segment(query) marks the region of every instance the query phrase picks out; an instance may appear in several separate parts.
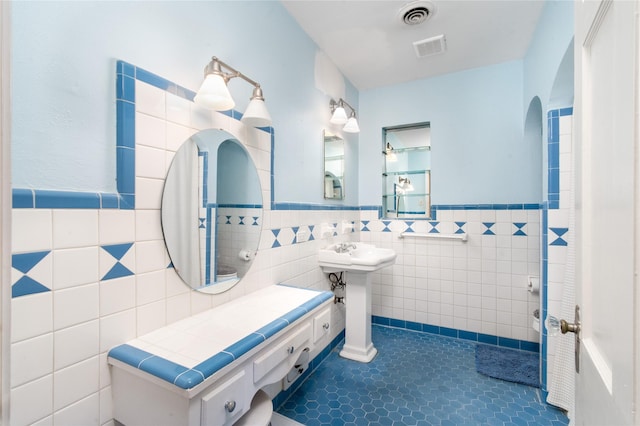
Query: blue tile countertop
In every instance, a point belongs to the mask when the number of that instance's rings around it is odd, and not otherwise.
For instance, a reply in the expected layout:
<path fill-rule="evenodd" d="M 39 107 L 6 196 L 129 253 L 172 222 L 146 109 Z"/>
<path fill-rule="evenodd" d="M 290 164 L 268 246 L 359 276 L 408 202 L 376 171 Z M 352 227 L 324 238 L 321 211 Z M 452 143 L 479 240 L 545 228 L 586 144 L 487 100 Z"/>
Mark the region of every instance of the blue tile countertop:
<path fill-rule="evenodd" d="M 234 300 L 212 309 L 172 324 L 111 349 L 108 355 L 110 365 L 116 360 L 173 384 L 183 389 L 191 389 L 220 370 L 333 297 L 333 292 L 299 288 L 283 285 L 274 285 Z"/>

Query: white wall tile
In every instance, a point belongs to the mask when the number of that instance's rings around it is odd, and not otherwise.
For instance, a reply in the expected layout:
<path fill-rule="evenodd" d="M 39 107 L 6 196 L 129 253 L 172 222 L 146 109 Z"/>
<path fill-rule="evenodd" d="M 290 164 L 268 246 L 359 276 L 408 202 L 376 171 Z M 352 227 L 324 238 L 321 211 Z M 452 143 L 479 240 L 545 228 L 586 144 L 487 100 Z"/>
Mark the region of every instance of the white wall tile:
<path fill-rule="evenodd" d="M 55 250 L 53 253 L 53 286 L 55 290 L 91 283 L 98 281 L 99 265 L 99 248 L 95 246 L 83 248 Z"/>
<path fill-rule="evenodd" d="M 167 121 L 187 126 L 191 126 L 191 118 L 190 107 L 192 102 L 170 93 L 166 93 L 166 117 Z"/>
<path fill-rule="evenodd" d="M 99 353 L 99 320 L 95 320 L 61 330 L 54 333 L 54 354 L 55 364 L 54 366 L 56 370 L 70 366 L 75 363 L 97 356 Z"/>
<path fill-rule="evenodd" d="M 12 252 L 16 253 L 49 250 L 53 249 L 53 218 L 52 211 L 48 209 L 13 209 L 12 214 Z"/>
<path fill-rule="evenodd" d="M 214 112 L 205 108 L 199 106 L 194 103 L 190 103 L 190 119 L 191 127 L 200 130 L 214 128 L 213 123 L 213 116 Z"/>
<path fill-rule="evenodd" d="M 53 248 L 85 247 L 98 244 L 98 210 L 82 209 L 84 210 L 65 209 L 67 210 L 53 210 Z"/>
<path fill-rule="evenodd" d="M 99 375 L 100 379 L 99 380 L 101 390 L 108 388 L 110 389 L 111 382 L 111 378 L 110 367 L 108 363 L 108 352 L 103 352 L 100 354 L 99 367 L 100 368 Z"/>
<path fill-rule="evenodd" d="M 51 415 L 52 416 L 48 416 L 31 424 L 31 426 L 51 426 L 54 424 L 53 421 L 53 416 Z"/>
<path fill-rule="evenodd" d="M 54 413 L 54 425 L 100 426 L 101 425 L 99 416 L 101 399 L 98 393 L 95 393 Z"/>
<path fill-rule="evenodd" d="M 136 133 L 135 135 L 136 147 L 143 145 L 149 147 L 153 147 L 164 150 L 166 146 L 167 132 L 167 126 L 164 120 L 142 113 L 136 113 L 135 117 L 136 121 Z"/>
<path fill-rule="evenodd" d="M 17 342 L 53 331 L 52 292 L 45 292 L 31 295 L 13 298 L 11 302 L 11 338 L 12 342 Z"/>
<path fill-rule="evenodd" d="M 169 151 L 176 152 L 184 143 L 188 139 L 194 134 L 196 133 L 196 130 L 190 127 L 170 122 L 166 122 L 166 149 Z"/>
<path fill-rule="evenodd" d="M 103 245 L 132 242 L 134 238 L 136 226 L 135 219 L 135 211 L 131 210 L 112 210 L 104 209 L 99 211 L 99 244 Z"/>
<path fill-rule="evenodd" d="M 136 244 L 136 273 L 143 273 L 152 272 L 165 269 L 169 265 L 165 258 L 166 254 L 165 244 L 163 240 L 156 240 L 152 241 L 144 241 Z"/>
<path fill-rule="evenodd" d="M 164 180 L 150 178 L 136 177 L 135 181 L 136 191 L 136 209 L 160 209 L 161 207 L 162 192 L 164 187 Z"/>
<path fill-rule="evenodd" d="M 98 363 L 99 357 L 96 356 L 89 359 L 76 363 L 69 367 L 59 370 L 54 373 L 54 402 L 53 407 L 55 412 L 56 411 L 98 392 L 99 390 L 99 370 Z"/>
<path fill-rule="evenodd" d="M 165 163 L 165 150 L 141 145 L 137 145 L 135 159 L 136 175 L 140 177 L 163 179 L 166 175 L 167 166 Z"/>
<path fill-rule="evenodd" d="M 166 112 L 166 106 L 165 97 L 166 91 L 162 90 L 143 82 L 136 80 L 135 84 L 136 96 L 136 111 L 145 113 L 158 118 L 165 118 Z"/>
<path fill-rule="evenodd" d="M 144 273 L 136 275 L 136 302 L 138 306 L 162 300 L 166 297 L 166 293 L 165 270 L 160 270 L 148 273 Z"/>
<path fill-rule="evenodd" d="M 129 310 L 120 312 L 112 315 L 106 316 L 100 318 L 100 352 L 107 351 L 116 346 L 136 337 L 136 313 L 134 308 Z"/>
<path fill-rule="evenodd" d="M 25 340 L 11 345 L 11 381 L 10 385 L 12 388 L 26 384 L 26 383 L 53 373 L 53 335 L 48 333 L 37 337 Z"/>
<path fill-rule="evenodd" d="M 164 300 L 163 300 L 137 307 L 137 335 L 143 335 L 166 325 L 166 304 Z"/>
<path fill-rule="evenodd" d="M 136 241 L 163 240 L 163 236 L 161 224 L 161 215 L 160 210 L 136 210 L 135 215 L 135 237 Z"/>
<path fill-rule="evenodd" d="M 187 317 L 191 314 L 190 309 L 190 297 L 189 293 L 184 293 L 177 296 L 172 297 L 167 300 L 167 324 L 170 324 L 176 321 L 183 319 Z"/>
<path fill-rule="evenodd" d="M 108 422 L 113 423 L 113 399 L 111 393 L 111 387 L 108 387 L 101 390 L 99 394 L 99 424 L 104 425 Z"/>
<path fill-rule="evenodd" d="M 53 317 L 54 329 L 57 330 L 99 318 L 99 285 L 97 282 L 92 284 L 54 291 L 53 300 Z"/>
<path fill-rule="evenodd" d="M 29 425 L 50 415 L 53 411 L 53 375 L 48 375 L 40 379 L 33 381 L 21 386 L 11 389 L 10 408 L 12 426 L 18 426 Z"/>
<path fill-rule="evenodd" d="M 135 308 L 136 293 L 135 276 L 127 276 L 120 278 L 102 281 L 100 283 L 100 316 L 108 315 L 125 310 Z"/>

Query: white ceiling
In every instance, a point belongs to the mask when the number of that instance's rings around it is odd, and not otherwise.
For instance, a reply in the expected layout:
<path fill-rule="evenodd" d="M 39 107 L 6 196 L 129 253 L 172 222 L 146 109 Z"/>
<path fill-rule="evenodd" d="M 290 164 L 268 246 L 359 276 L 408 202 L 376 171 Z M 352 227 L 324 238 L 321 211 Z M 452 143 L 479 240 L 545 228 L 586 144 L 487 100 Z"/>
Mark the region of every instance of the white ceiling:
<path fill-rule="evenodd" d="M 433 12 L 427 20 L 421 24 L 411 26 L 404 24 L 398 15 L 399 10 L 409 3 L 425 3 L 424 1 L 384 0 L 377 1 L 361 0 L 300 0 L 288 1 L 282 0 L 283 4 L 292 16 L 352 83 L 360 90 L 365 90 L 523 58 L 526 53 L 544 5 L 543 0 L 432 0 Z M 443 53 L 418 59 L 412 43 L 441 34 L 445 36 L 447 50 Z"/>

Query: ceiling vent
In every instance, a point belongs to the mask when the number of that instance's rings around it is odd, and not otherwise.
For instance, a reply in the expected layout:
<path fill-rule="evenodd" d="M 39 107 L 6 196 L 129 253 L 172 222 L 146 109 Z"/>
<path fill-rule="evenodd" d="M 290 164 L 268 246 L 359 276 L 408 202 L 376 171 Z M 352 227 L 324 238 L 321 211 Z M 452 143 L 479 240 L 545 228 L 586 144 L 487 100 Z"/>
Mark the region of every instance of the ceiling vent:
<path fill-rule="evenodd" d="M 421 24 L 431 17 L 435 12 L 435 8 L 433 4 L 427 1 L 418 0 L 407 4 L 400 9 L 398 13 L 398 16 L 402 23 L 412 26 Z"/>
<path fill-rule="evenodd" d="M 414 49 L 418 58 L 421 58 L 438 54 L 445 52 L 446 48 L 446 40 L 444 35 L 440 35 L 434 37 L 414 42 L 413 43 Z"/>

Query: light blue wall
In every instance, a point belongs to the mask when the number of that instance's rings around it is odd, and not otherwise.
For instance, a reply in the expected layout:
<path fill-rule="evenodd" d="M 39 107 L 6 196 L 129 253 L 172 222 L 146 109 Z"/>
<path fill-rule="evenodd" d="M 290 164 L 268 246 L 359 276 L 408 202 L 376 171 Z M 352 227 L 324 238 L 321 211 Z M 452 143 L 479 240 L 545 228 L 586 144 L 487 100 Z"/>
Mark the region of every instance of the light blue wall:
<path fill-rule="evenodd" d="M 260 204 L 262 199 L 262 194 L 259 185 L 259 180 L 257 172 L 253 163 L 246 151 L 237 142 L 227 140 L 220 145 L 217 157 L 217 204 L 231 205 L 251 205 Z"/>
<path fill-rule="evenodd" d="M 204 67 L 213 54 L 262 84 L 275 129 L 275 201 L 322 202 L 322 131 L 329 117 L 329 97 L 315 87 L 314 64 L 317 47 L 279 3 L 274 1 L 160 2 L 14 2 L 12 6 L 12 134 L 13 186 L 19 188 L 112 192 L 116 190 L 115 107 L 115 60 L 122 59 L 196 91 L 201 81 Z M 251 86 L 235 78 L 229 84 L 239 111 L 243 111 L 251 94 Z M 357 204 L 357 187 L 354 176 L 346 182 L 346 204 Z M 348 138 L 347 161 L 355 164 L 357 153 L 357 136 Z M 357 104 L 357 96 L 354 87 L 346 82 L 348 100 Z"/>
<path fill-rule="evenodd" d="M 527 115 L 531 101 L 538 97 L 542 108 L 542 116 L 546 117 L 547 111 L 554 109 L 573 106 L 573 61 L 574 7 L 572 1 L 555 0 L 546 2 L 531 43 L 524 59 L 524 95 L 523 116 Z M 545 148 L 548 135 L 547 122 L 545 118 L 542 122 L 542 155 L 543 173 L 541 178 L 543 198 L 547 199 L 548 185 L 546 170 L 548 162 L 548 154 Z"/>
<path fill-rule="evenodd" d="M 510 62 L 362 92 L 360 96 L 362 131 L 360 137 L 360 202 L 365 205 L 380 204 L 381 191 L 380 176 L 382 169 L 382 149 L 381 128 L 427 121 L 431 123 L 432 168 L 432 204 L 537 203 L 540 197 L 539 174 L 532 173 L 529 167 L 529 148 L 523 141 L 522 97 L 523 93 L 523 61 Z"/>
<path fill-rule="evenodd" d="M 552 95 L 552 89 L 558 73 L 561 62 L 568 48 L 571 47 L 574 34 L 574 7 L 572 1 L 560 0 L 546 2 L 531 43 L 524 60 L 524 94 L 523 117 L 526 113 L 530 101 L 536 96 L 540 97 L 544 114 L 550 109 L 557 107 L 566 107 L 572 105 L 555 105 L 549 106 L 549 102 Z M 563 79 L 565 84 L 571 85 L 572 93 L 573 78 Z"/>

